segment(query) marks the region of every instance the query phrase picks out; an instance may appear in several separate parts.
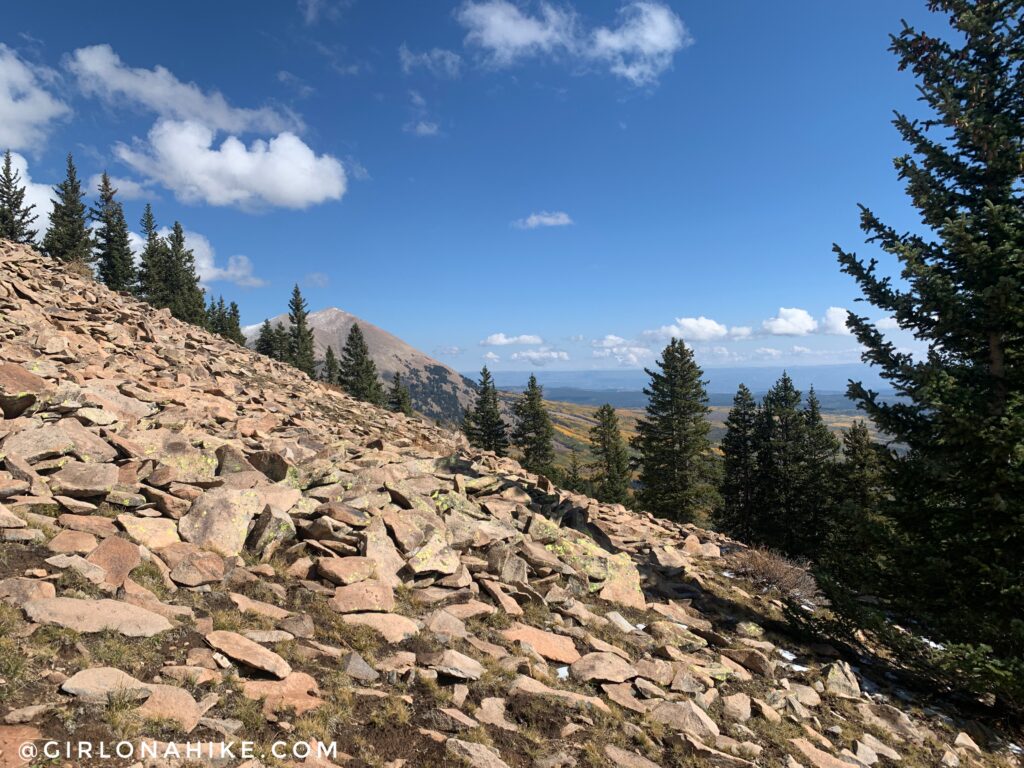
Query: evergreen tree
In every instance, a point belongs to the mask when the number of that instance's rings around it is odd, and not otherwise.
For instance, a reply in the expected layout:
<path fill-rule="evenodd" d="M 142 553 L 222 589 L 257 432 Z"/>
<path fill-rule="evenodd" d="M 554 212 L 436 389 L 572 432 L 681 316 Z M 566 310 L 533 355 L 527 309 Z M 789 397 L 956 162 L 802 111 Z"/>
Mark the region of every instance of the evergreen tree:
<path fill-rule="evenodd" d="M 332 346 L 328 345 L 325 356 L 323 370 L 321 376 L 322 380 L 328 384 L 337 385 L 340 380 L 340 367 Z M 269 328 L 269 321 L 266 326 Z"/>
<path fill-rule="evenodd" d="M 402 383 L 401 374 L 396 372 L 392 380 L 387 399 L 387 408 L 392 411 L 398 413 L 402 413 L 410 417 L 414 414 L 409 388 Z"/>
<path fill-rule="evenodd" d="M 725 423 L 726 431 L 722 444 L 724 477 L 721 494 L 723 503 L 719 513 L 719 521 L 723 529 L 740 540 L 749 540 L 752 533 L 752 524 L 756 514 L 755 495 L 757 476 L 757 446 L 755 433 L 758 415 L 755 401 L 749 389 L 741 383 L 733 400 L 733 406 Z"/>
<path fill-rule="evenodd" d="M 240 317 L 240 309 L 236 302 L 232 301 L 228 307 L 225 331 L 225 336 L 236 343 L 241 346 L 245 346 L 247 342 L 244 332 L 242 331 Z"/>
<path fill-rule="evenodd" d="M 306 302 L 302 296 L 298 285 L 296 283 L 289 301 L 289 326 L 291 357 L 292 364 L 312 378 L 315 374 L 314 335 L 308 323 L 308 311 Z"/>
<path fill-rule="evenodd" d="M 538 384 L 535 376 L 531 373 L 526 389 L 513 406 L 513 411 L 516 421 L 512 436 L 512 442 L 522 453 L 521 463 L 524 468 L 533 473 L 549 476 L 553 473 L 554 461 L 554 450 L 553 446 L 554 428 L 543 402 L 543 388 Z"/>
<path fill-rule="evenodd" d="M 570 452 L 569 464 L 565 472 L 562 485 L 563 484 L 566 489 L 578 493 L 588 493 L 589 489 L 589 482 L 584 473 L 584 465 L 580 457 L 579 449 L 574 445 Z"/>
<path fill-rule="evenodd" d="M 269 319 L 266 318 L 260 329 L 255 345 L 255 350 L 260 354 L 276 359 L 277 346 L 274 331 Z"/>
<path fill-rule="evenodd" d="M 90 211 L 91 217 L 98 224 L 95 233 L 97 272 L 101 281 L 114 291 L 136 292 L 137 287 L 137 276 L 133 255 L 130 247 L 128 229 L 121 203 L 116 198 L 117 190 L 113 187 L 108 175 L 105 171 L 101 176 L 98 205 Z"/>
<path fill-rule="evenodd" d="M 138 294 L 154 307 L 161 308 L 170 307 L 169 288 L 169 250 L 166 242 L 159 234 L 151 205 L 147 203 L 141 221 L 141 225 L 145 242 L 140 258 L 140 264 L 138 272 Z"/>
<path fill-rule="evenodd" d="M 644 509 L 661 516 L 682 521 L 694 521 L 715 505 L 716 491 L 713 484 L 714 468 L 708 436 L 709 428 L 707 398 L 701 370 L 690 351 L 682 341 L 673 338 L 658 361 L 658 370 L 644 370 L 652 379 L 644 391 L 649 398 L 644 417 L 639 421 L 634 446 L 639 453 L 640 485 L 639 499 Z"/>
<path fill-rule="evenodd" d="M 465 414 L 462 430 L 472 446 L 483 450 L 492 451 L 499 456 L 506 456 L 509 445 L 506 425 L 502 417 L 496 387 L 488 369 L 485 365 L 481 371 L 478 393 L 473 409 Z"/>
<path fill-rule="evenodd" d="M 628 450 L 620 430 L 618 417 L 614 408 L 609 403 L 600 407 L 595 414 L 596 424 L 590 430 L 591 447 L 596 460 L 594 465 L 596 472 L 593 478 L 595 496 L 598 500 L 608 503 L 628 504 L 630 497 L 631 470 Z"/>
<path fill-rule="evenodd" d="M 340 369 L 340 384 L 349 394 L 358 399 L 378 405 L 384 405 L 384 395 L 375 364 L 371 357 L 359 324 L 353 324 L 346 341 L 342 354 Z"/>
<path fill-rule="evenodd" d="M 273 353 L 272 357 L 279 361 L 291 364 L 292 360 L 291 336 L 289 330 L 284 327 L 283 323 L 279 321 L 274 326 L 272 335 Z"/>
<path fill-rule="evenodd" d="M 0 169 L 0 238 L 19 243 L 33 243 L 38 232 L 31 227 L 38 217 L 31 211 L 36 207 L 31 204 L 25 205 L 26 189 L 22 182 L 19 172 L 14 169 L 11 152 L 7 150 L 4 155 L 3 163 Z"/>
<path fill-rule="evenodd" d="M 903 265 L 901 284 L 878 272 L 876 259 L 863 260 L 835 245 L 840 267 L 857 281 L 866 299 L 928 347 L 927 355 L 912 355 L 886 339 L 868 317 L 851 314 L 847 321 L 871 362 L 900 397 L 884 399 L 860 383 L 851 384 L 849 394 L 887 436 L 907 450 L 894 462 L 892 500 L 886 506 L 906 547 L 890 595 L 922 621 L 930 634 L 946 640 L 989 646 L 1005 658 L 1016 658 L 1019 678 L 1024 672 L 1024 466 L 1021 449 L 1024 426 L 1024 298 L 1021 253 L 1024 248 L 1024 94 L 1020 63 L 1024 58 L 1024 10 L 1020 1 L 930 0 L 929 8 L 945 15 L 953 33 L 945 40 L 907 25 L 891 41 L 900 66 L 918 76 L 920 99 L 932 113 L 922 121 L 897 113 L 894 124 L 911 151 L 895 161 L 897 172 L 921 218 L 920 234 L 887 226 L 865 207 L 860 222 L 869 240 Z"/>
<path fill-rule="evenodd" d="M 93 241 L 86 222 L 86 207 L 84 203 L 84 197 L 72 156 L 68 153 L 66 179 L 53 189 L 57 198 L 54 202 L 49 218 L 49 227 L 42 240 L 42 251 L 50 257 L 66 263 L 87 264 L 92 260 L 92 251 Z"/>
<path fill-rule="evenodd" d="M 167 306 L 175 318 L 197 325 L 204 325 L 206 318 L 206 307 L 204 293 L 196 273 L 193 252 L 186 247 L 184 231 L 179 221 L 175 223 L 167 241 L 166 297 L 168 302 Z"/>

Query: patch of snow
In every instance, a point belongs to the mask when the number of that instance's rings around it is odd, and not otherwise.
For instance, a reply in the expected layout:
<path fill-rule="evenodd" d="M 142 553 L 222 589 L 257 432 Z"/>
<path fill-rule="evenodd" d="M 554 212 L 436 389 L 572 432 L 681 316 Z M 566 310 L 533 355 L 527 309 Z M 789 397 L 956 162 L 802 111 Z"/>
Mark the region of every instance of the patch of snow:
<path fill-rule="evenodd" d="M 776 650 L 778 654 L 789 662 L 793 662 L 796 658 L 796 654 L 788 650 L 781 648 L 777 648 Z"/>
<path fill-rule="evenodd" d="M 557 668 L 557 676 L 559 680 L 566 680 L 569 675 L 569 666 L 562 666 Z"/>
<path fill-rule="evenodd" d="M 733 572 L 729 571 L 723 571 L 722 570 L 721 575 L 726 578 L 733 579 L 735 578 L 735 574 Z"/>

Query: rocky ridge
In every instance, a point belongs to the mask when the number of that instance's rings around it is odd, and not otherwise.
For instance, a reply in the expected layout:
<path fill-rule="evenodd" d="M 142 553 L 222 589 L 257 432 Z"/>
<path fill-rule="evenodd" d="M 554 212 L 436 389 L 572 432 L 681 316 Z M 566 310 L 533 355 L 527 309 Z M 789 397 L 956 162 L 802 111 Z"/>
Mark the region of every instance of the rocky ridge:
<path fill-rule="evenodd" d="M 359 403 L 283 366 L 64 270 L 30 249 L 0 243 L 0 633 L 0 766 L 28 765 L 18 748 L 26 740 L 187 743 L 310 741 L 338 744 L 330 759 L 254 757 L 201 764 L 393 766 L 686 766 L 847 768 L 851 766 L 1018 766 L 1012 743 L 939 702 L 921 703 L 842 659 L 834 648 L 805 646 L 786 630 L 778 596 L 735 575 L 744 548 L 716 534 L 652 518 L 560 490 L 511 461 L 471 451 L 460 435 Z M 64 765 L 182 765 L 166 758 L 57 761 Z"/>

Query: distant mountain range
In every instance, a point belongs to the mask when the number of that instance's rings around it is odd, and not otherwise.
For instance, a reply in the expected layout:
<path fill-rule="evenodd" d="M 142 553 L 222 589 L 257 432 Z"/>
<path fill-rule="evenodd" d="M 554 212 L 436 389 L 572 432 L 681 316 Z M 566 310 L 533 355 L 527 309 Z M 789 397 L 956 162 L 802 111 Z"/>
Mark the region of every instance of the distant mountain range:
<path fill-rule="evenodd" d="M 314 334 L 316 358 L 321 361 L 330 345 L 339 359 L 352 325 L 358 322 L 372 357 L 384 382 L 390 382 L 395 373 L 400 373 L 403 381 L 409 388 L 414 408 L 424 416 L 448 424 L 460 423 L 465 408 L 472 404 L 476 390 L 474 382 L 442 363 L 432 358 L 379 327 L 338 308 L 332 307 L 309 314 L 309 322 Z M 259 325 L 244 328 L 249 347 L 253 345 L 259 334 Z M 270 318 L 271 324 L 281 323 L 286 327 L 290 326 L 286 314 Z"/>

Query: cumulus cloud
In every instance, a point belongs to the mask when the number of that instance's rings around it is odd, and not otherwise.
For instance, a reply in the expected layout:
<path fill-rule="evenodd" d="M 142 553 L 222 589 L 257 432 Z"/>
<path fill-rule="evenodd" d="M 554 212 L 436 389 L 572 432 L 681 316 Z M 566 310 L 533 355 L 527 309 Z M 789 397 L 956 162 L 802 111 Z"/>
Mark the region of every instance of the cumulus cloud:
<path fill-rule="evenodd" d="M 564 351 L 545 348 L 517 351 L 511 355 L 511 359 L 517 361 L 526 361 L 541 366 L 554 361 L 568 361 L 569 357 L 568 353 Z"/>
<path fill-rule="evenodd" d="M 422 69 L 437 77 L 453 79 L 459 77 L 461 71 L 462 59 L 460 55 L 452 51 L 436 47 L 424 52 L 413 52 L 403 43 L 399 49 L 399 60 L 404 73 L 409 74 L 415 70 Z"/>
<path fill-rule="evenodd" d="M 846 323 L 848 315 L 848 310 L 844 308 L 832 306 L 827 309 L 824 316 L 821 321 L 820 328 L 823 333 L 834 335 L 851 335 L 851 331 L 847 328 Z"/>
<path fill-rule="evenodd" d="M 620 10 L 621 24 L 615 28 L 599 28 L 594 31 L 589 53 L 594 57 L 608 62 L 613 73 L 626 79 L 638 86 L 653 84 L 671 65 L 675 53 L 681 49 L 692 44 L 693 40 L 682 21 L 668 6 L 655 2 L 638 1 L 630 3 Z"/>
<path fill-rule="evenodd" d="M 688 342 L 693 341 L 700 342 L 731 338 L 737 339 L 746 338 L 751 335 L 751 328 L 743 326 L 730 328 L 719 322 L 702 315 L 698 317 L 684 317 L 676 318 L 674 323 L 662 326 L 657 329 L 645 331 L 644 336 L 662 339 L 679 338 Z"/>
<path fill-rule="evenodd" d="M 55 196 L 52 185 L 34 182 L 31 177 L 26 159 L 18 153 L 12 151 L 11 155 L 13 171 L 20 176 L 21 182 L 26 191 L 25 198 L 25 204 L 35 206 L 31 213 L 37 217 L 31 228 L 39 230 L 41 235 L 42 231 L 46 229 Z"/>
<path fill-rule="evenodd" d="M 645 359 L 652 357 L 652 351 L 647 347 L 631 342 L 620 336 L 613 334 L 608 334 L 601 338 L 592 340 L 592 357 L 603 359 L 614 359 L 619 365 L 635 367 L 641 365 Z"/>
<path fill-rule="evenodd" d="M 525 334 L 510 336 L 503 333 L 496 333 L 490 335 L 480 342 L 481 345 L 486 346 L 528 345 L 536 345 L 543 344 L 543 340 L 540 336 Z"/>
<path fill-rule="evenodd" d="M 805 346 L 798 345 L 794 345 L 791 350 L 792 353 L 796 355 L 807 355 L 812 353 L 811 349 Z"/>
<path fill-rule="evenodd" d="M 487 361 L 492 363 L 500 361 L 501 357 L 492 351 L 488 351 L 483 355 L 483 359 Z"/>
<path fill-rule="evenodd" d="M 762 327 L 765 332 L 772 335 L 784 335 L 801 336 L 810 334 L 818 329 L 818 322 L 805 310 L 801 308 L 791 308 L 781 307 L 776 316 L 763 321 Z"/>
<path fill-rule="evenodd" d="M 440 355 L 453 356 L 457 356 L 463 353 L 462 348 L 456 345 L 449 345 L 435 348 L 434 353 Z"/>
<path fill-rule="evenodd" d="M 151 129 L 146 143 L 137 141 L 132 145 L 120 144 L 115 147 L 115 154 L 121 161 L 150 180 L 171 189 L 180 200 L 251 209 L 273 206 L 300 209 L 329 200 L 340 199 L 346 190 L 346 175 L 342 164 L 331 155 L 318 155 L 293 133 L 284 132 L 268 141 L 256 140 L 247 146 L 235 136 L 229 136 L 218 146 L 214 145 L 215 134 L 211 128 L 199 122 L 162 120 Z"/>
<path fill-rule="evenodd" d="M 243 287 L 259 287 L 268 284 L 264 280 L 253 274 L 253 264 L 246 255 L 234 255 L 229 257 L 226 264 L 218 264 L 214 247 L 206 236 L 186 229 L 184 232 L 186 245 L 193 253 L 197 275 L 204 286 L 214 282 L 227 282 Z M 130 247 L 137 258 L 145 246 L 145 240 L 135 232 L 129 232 Z M 166 238 L 171 232 L 170 228 L 164 227 L 159 230 L 159 236 Z"/>
<path fill-rule="evenodd" d="M 254 109 L 232 107 L 222 94 L 216 91 L 204 92 L 196 83 L 184 83 L 163 66 L 157 66 L 152 69 L 136 68 L 126 66 L 109 45 L 104 44 L 77 49 L 69 57 L 67 67 L 77 78 L 83 93 L 97 96 L 111 103 L 120 103 L 126 100 L 157 113 L 160 117 L 183 121 L 199 121 L 218 130 L 233 133 L 250 132 L 276 133 L 302 130 L 302 124 L 296 115 L 266 107 Z"/>
<path fill-rule="evenodd" d="M 766 347 L 760 347 L 755 350 L 755 354 L 761 357 L 771 359 L 779 359 L 782 355 L 782 351 L 776 348 Z"/>
<path fill-rule="evenodd" d="M 541 227 L 556 227 L 572 225 L 574 223 L 568 213 L 561 211 L 539 211 L 531 214 L 525 218 L 514 221 L 513 226 L 520 229 L 535 229 Z"/>
<path fill-rule="evenodd" d="M 877 329 L 882 330 L 892 330 L 900 327 L 896 318 L 891 316 L 880 318 L 875 324 Z"/>
<path fill-rule="evenodd" d="M 52 70 L 27 63 L 12 49 L 0 42 L 0 149 L 38 149 L 43 143 L 53 123 L 70 113 L 70 108 L 46 88 L 54 82 L 56 75 Z"/>
<path fill-rule="evenodd" d="M 526 58 L 541 56 L 563 56 L 578 62 L 600 64 L 616 75 L 638 86 L 653 84 L 670 66 L 676 53 L 692 43 L 692 38 L 680 18 L 664 3 L 647 0 L 635 0 L 620 7 L 618 26 L 584 30 L 572 8 L 560 9 L 548 3 L 541 3 L 538 15 L 531 15 L 506 0 L 467 0 L 456 14 L 457 21 L 467 30 L 466 43 L 484 51 L 486 63 L 503 68 Z"/>
<path fill-rule="evenodd" d="M 483 0 L 479 2 L 467 2 L 456 12 L 456 18 L 467 31 L 466 42 L 487 51 L 488 61 L 497 66 L 507 66 L 522 58 L 540 54 L 573 49 L 575 45 L 575 18 L 572 13 L 559 10 L 546 3 L 541 6 L 539 16 L 529 16 L 508 0 Z"/>

